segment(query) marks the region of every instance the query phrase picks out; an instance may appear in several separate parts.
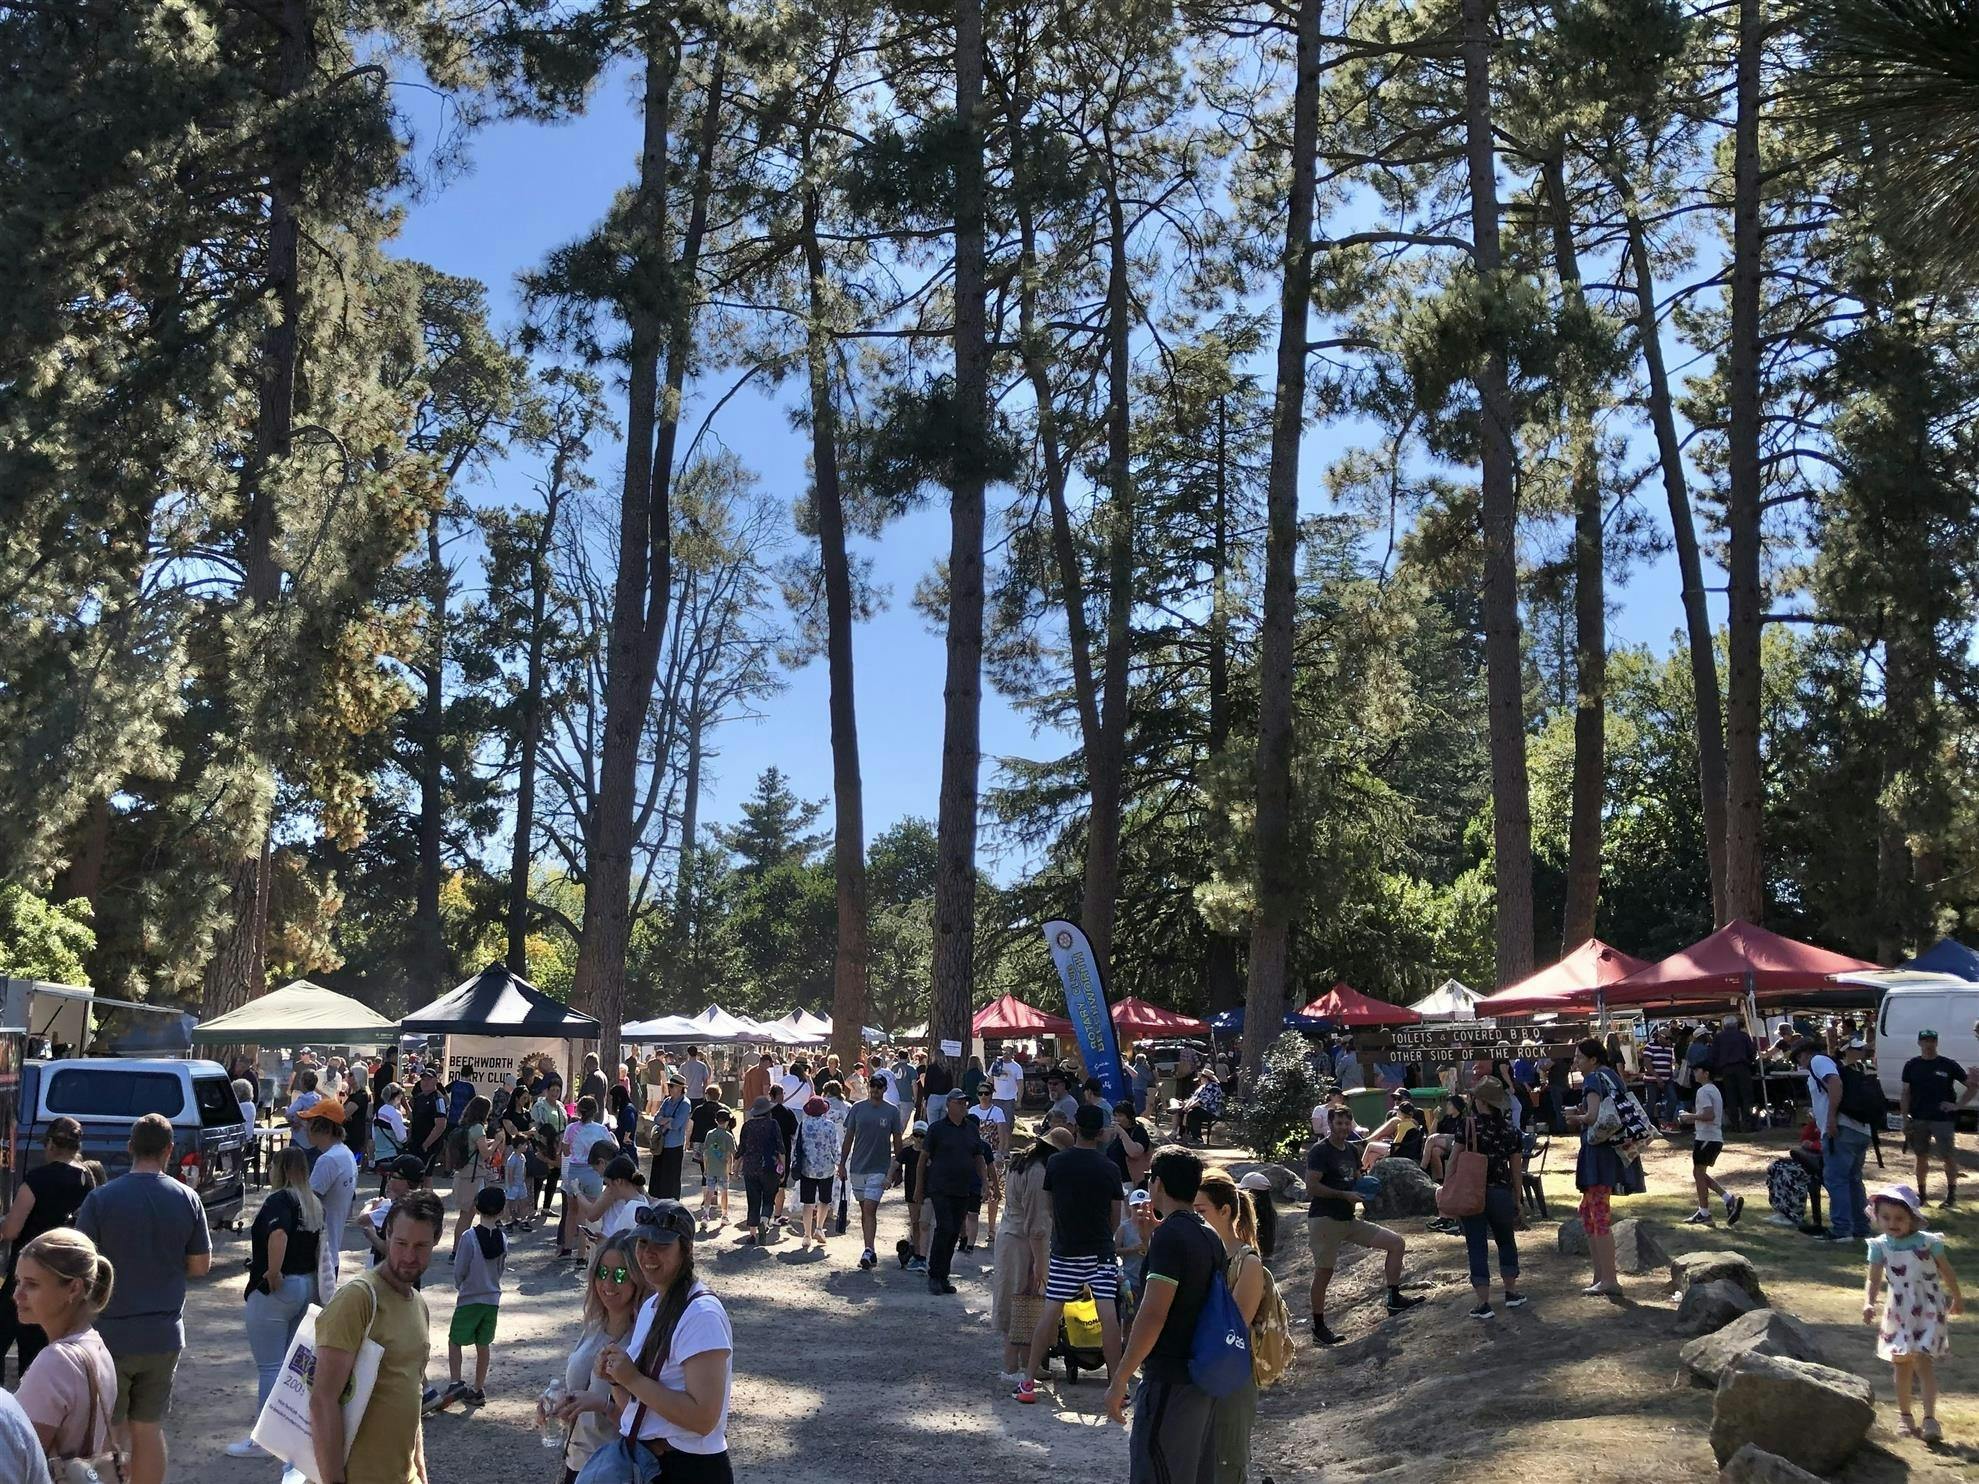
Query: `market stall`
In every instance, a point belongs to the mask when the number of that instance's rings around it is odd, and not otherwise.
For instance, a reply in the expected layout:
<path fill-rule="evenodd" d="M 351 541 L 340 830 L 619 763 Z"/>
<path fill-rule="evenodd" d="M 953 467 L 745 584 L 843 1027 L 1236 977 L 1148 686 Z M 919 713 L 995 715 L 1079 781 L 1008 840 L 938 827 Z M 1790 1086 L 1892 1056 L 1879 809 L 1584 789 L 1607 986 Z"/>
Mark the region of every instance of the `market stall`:
<path fill-rule="evenodd" d="M 1424 1022 L 1445 1022 L 1474 1020 L 1479 1017 L 1476 1006 L 1483 996 L 1452 977 L 1445 981 L 1427 996 L 1407 1007 L 1420 1016 Z"/>
<path fill-rule="evenodd" d="M 195 1027 L 192 1038 L 195 1045 L 375 1047 L 395 1044 L 401 1031 L 396 1023 L 349 996 L 305 980 L 296 980 Z"/>
<path fill-rule="evenodd" d="M 1652 967 L 1650 962 L 1627 954 L 1599 940 L 1590 938 L 1555 964 L 1476 1002 L 1477 1016 L 1495 1018 L 1585 1013 L 1593 1008 L 1596 989 Z"/>
<path fill-rule="evenodd" d="M 471 1066 L 476 1089 L 493 1098 L 505 1074 L 514 1074 L 525 1059 L 547 1054 L 563 1071 L 565 1088 L 577 1088 L 578 1047 L 599 1040 L 603 1028 L 597 1020 L 553 999 L 497 962 L 450 992 L 408 1014 L 399 1024 L 406 1033 L 442 1036 L 443 1077 L 450 1080 L 460 1066 Z"/>

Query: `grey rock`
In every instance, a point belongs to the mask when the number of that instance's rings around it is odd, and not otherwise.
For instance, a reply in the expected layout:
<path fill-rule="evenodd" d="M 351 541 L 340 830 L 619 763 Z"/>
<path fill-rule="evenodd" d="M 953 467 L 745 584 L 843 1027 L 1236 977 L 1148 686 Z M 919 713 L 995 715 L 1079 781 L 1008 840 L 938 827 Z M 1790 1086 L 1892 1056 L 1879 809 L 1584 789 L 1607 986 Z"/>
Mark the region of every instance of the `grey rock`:
<path fill-rule="evenodd" d="M 1562 1222 L 1557 1233 L 1557 1247 L 1560 1254 L 1567 1256 L 1589 1256 L 1591 1252 L 1590 1243 L 1582 1222 L 1578 1217 L 1570 1217 Z"/>
<path fill-rule="evenodd" d="M 1261 1173 L 1270 1181 L 1274 1198 L 1286 1201 L 1302 1201 L 1306 1198 L 1301 1177 L 1285 1164 L 1237 1162 L 1228 1166 L 1233 1178 L 1240 1180 L 1249 1173 Z"/>
<path fill-rule="evenodd" d="M 1739 1448 L 1719 1471 L 1720 1484 L 1825 1484 L 1820 1478 L 1776 1454 L 1767 1452 L 1749 1443 Z"/>
<path fill-rule="evenodd" d="M 1832 1367 L 1752 1352 L 1738 1358 L 1722 1374 L 1714 1400 L 1710 1444 L 1721 1467 L 1748 1445 L 1772 1454 L 1816 1475 L 1836 1473 L 1860 1447 L 1874 1422 L 1874 1395 L 1869 1381 Z"/>
<path fill-rule="evenodd" d="M 1719 1250 L 1684 1254 L 1670 1262 L 1670 1275 L 1673 1288 L 1680 1294 L 1696 1284 L 1715 1281 L 1730 1281 L 1744 1290 L 1754 1302 L 1747 1307 L 1764 1307 L 1768 1303 L 1751 1261 L 1739 1252 Z"/>
<path fill-rule="evenodd" d="M 1815 1335 L 1803 1323 L 1775 1309 L 1761 1309 L 1742 1314 L 1712 1333 L 1705 1334 L 1683 1345 L 1679 1358 L 1682 1374 L 1695 1386 L 1716 1388 L 1724 1370 L 1742 1355 L 1753 1352 L 1824 1364 L 1826 1357 Z"/>
<path fill-rule="evenodd" d="M 1696 1336 L 1713 1334 L 1757 1307 L 1749 1294 L 1730 1280 L 1715 1279 L 1693 1285 L 1682 1294 L 1678 1310 L 1678 1325 L 1682 1332 Z"/>
<path fill-rule="evenodd" d="M 1365 1204 L 1366 1218 L 1375 1221 L 1433 1216 L 1437 1214 L 1436 1185 L 1419 1165 L 1407 1159 L 1388 1158 L 1378 1161 L 1369 1172 L 1380 1184 L 1380 1191 Z"/>
<path fill-rule="evenodd" d="M 1631 1218 L 1614 1224 L 1618 1271 L 1633 1274 L 1660 1272 L 1670 1264 L 1671 1258 L 1662 1239 L 1662 1228 L 1653 1222 Z"/>

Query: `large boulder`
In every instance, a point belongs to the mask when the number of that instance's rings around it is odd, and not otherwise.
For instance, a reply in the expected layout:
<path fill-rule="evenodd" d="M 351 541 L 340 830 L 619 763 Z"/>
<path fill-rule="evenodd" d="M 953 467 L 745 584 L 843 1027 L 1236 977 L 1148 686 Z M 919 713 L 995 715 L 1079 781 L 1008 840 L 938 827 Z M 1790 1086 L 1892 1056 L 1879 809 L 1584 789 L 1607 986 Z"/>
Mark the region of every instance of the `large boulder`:
<path fill-rule="evenodd" d="M 1662 1240 L 1660 1227 L 1653 1222 L 1632 1218 L 1615 1223 L 1613 1227 L 1618 1269 L 1621 1273 L 1634 1274 L 1660 1272 L 1670 1264 L 1671 1258 Z"/>
<path fill-rule="evenodd" d="M 1365 1214 L 1369 1220 L 1377 1221 L 1435 1216 L 1437 1187 L 1427 1174 L 1413 1160 L 1386 1158 L 1377 1162 L 1369 1172 L 1381 1187 L 1366 1203 Z"/>
<path fill-rule="evenodd" d="M 1713 1334 L 1757 1307 L 1750 1294 L 1729 1280 L 1715 1279 L 1695 1284 L 1682 1293 L 1678 1310 L 1678 1328 L 1684 1333 L 1696 1336 Z"/>
<path fill-rule="evenodd" d="M 1303 1202 L 1308 1198 L 1302 1178 L 1285 1164 L 1236 1162 L 1228 1167 L 1233 1177 L 1238 1180 L 1251 1173 L 1260 1173 L 1271 1182 L 1271 1194 L 1278 1201 Z"/>
<path fill-rule="evenodd" d="M 1570 1217 L 1562 1222 L 1557 1233 L 1557 1249 L 1562 1256 L 1588 1257 L 1591 1253 L 1590 1242 L 1582 1221 L 1577 1217 Z"/>
<path fill-rule="evenodd" d="M 1695 1386 L 1716 1388 L 1724 1370 L 1742 1355 L 1756 1353 L 1825 1364 L 1825 1356 L 1815 1335 L 1801 1322 L 1775 1309 L 1760 1309 L 1740 1315 L 1712 1333 L 1705 1334 L 1683 1345 L 1679 1357 L 1682 1374 Z"/>
<path fill-rule="evenodd" d="M 1775 1455 L 1816 1475 L 1833 1475 L 1862 1446 L 1876 1415 L 1870 1382 L 1835 1368 L 1778 1356 L 1750 1353 L 1741 1356 L 1723 1371 L 1715 1396 L 1709 1444 L 1721 1467 L 1748 1445 Z"/>
<path fill-rule="evenodd" d="M 1690 1253 L 1675 1258 L 1669 1265 L 1672 1286 L 1679 1295 L 1696 1284 L 1717 1281 L 1731 1282 L 1744 1290 L 1754 1302 L 1748 1308 L 1765 1307 L 1767 1301 L 1752 1262 L 1739 1252 L 1719 1250 Z"/>
<path fill-rule="evenodd" d="M 1719 1484 L 1825 1484 L 1822 1479 L 1776 1454 L 1768 1452 L 1748 1443 L 1739 1448 L 1719 1471 Z"/>

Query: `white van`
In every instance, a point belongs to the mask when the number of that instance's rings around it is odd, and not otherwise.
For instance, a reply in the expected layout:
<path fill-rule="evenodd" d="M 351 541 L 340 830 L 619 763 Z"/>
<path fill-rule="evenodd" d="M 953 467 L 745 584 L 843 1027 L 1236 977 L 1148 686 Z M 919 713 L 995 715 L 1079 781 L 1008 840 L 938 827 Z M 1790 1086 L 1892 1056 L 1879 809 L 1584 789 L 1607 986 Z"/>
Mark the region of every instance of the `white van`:
<path fill-rule="evenodd" d="M 1939 1035 L 1938 1053 L 1968 1068 L 1979 1066 L 1979 1037 L 1973 1030 L 1979 1018 L 1979 985 L 1947 976 L 1916 974 L 1905 976 L 1909 982 L 1892 984 L 1883 1000 L 1877 1021 L 1876 1065 L 1880 1082 L 1894 1109 L 1901 1096 L 1901 1073 L 1905 1062 L 1917 1055 L 1917 1034 L 1922 1029 L 1934 1029 Z"/>

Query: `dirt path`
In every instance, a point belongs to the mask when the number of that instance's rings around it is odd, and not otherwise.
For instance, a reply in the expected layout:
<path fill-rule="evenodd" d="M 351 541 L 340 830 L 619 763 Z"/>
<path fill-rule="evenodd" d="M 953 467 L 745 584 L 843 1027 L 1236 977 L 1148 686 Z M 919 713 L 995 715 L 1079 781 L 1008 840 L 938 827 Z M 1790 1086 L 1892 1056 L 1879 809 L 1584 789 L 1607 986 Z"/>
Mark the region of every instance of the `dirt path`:
<path fill-rule="evenodd" d="M 1104 1382 L 1084 1380 L 1066 1393 L 1070 1405 L 1019 1406 L 996 1381 L 1002 1350 L 989 1325 L 987 1249 L 956 1257 L 957 1297 L 931 1297 L 922 1276 L 901 1271 L 890 1252 L 906 1229 L 897 1195 L 881 1207 L 881 1268 L 861 1273 L 856 1215 L 850 1235 L 833 1238 L 826 1256 L 801 1256 L 792 1240 L 763 1249 L 740 1246 L 730 1230 L 697 1247 L 701 1275 L 723 1300 L 736 1333 L 736 1371 L 729 1436 L 738 1480 L 746 1484 L 919 1484 L 956 1466 L 983 1465 L 1001 1483 L 1125 1480 L 1125 1433 L 1099 1415 Z M 472 1415 L 451 1411 L 427 1420 L 426 1442 L 433 1483 L 555 1481 L 555 1459 L 537 1443 L 532 1400 L 561 1368 L 579 1327 L 580 1289 L 571 1265 L 555 1263 L 553 1232 L 517 1237 L 485 1407 Z M 273 1484 L 280 1472 L 270 1461 L 229 1459 L 222 1450 L 249 1427 L 255 1387 L 240 1317 L 245 1238 L 229 1235 L 217 1244 L 213 1279 L 196 1286 L 187 1313 L 188 1340 L 169 1428 L 173 1480 L 212 1484 Z M 447 1282 L 428 1282 L 435 1336 L 430 1376 L 445 1376 L 445 1328 L 454 1302 Z"/>
<path fill-rule="evenodd" d="M 1557 1255 L 1552 1222 L 1521 1236 L 1527 1310 L 1483 1324 L 1465 1318 L 1470 1301 L 1461 1240 L 1433 1235 L 1409 1221 L 1409 1278 L 1427 1284 L 1428 1304 L 1397 1320 L 1382 1314 L 1379 1264 L 1352 1261 L 1335 1277 L 1328 1315 L 1351 1342 L 1322 1354 L 1304 1344 L 1307 1278 L 1302 1209 L 1282 1207 L 1277 1270 L 1302 1343 L 1294 1376 L 1260 1400 L 1253 1478 L 1295 1484 L 1464 1479 L 1466 1484 L 1561 1479 L 1712 1480 L 1709 1394 L 1674 1384 L 1679 1336 L 1664 1275 L 1626 1278 L 1626 1303 L 1581 1298 L 1587 1261 Z M 996 1380 L 1001 1347 L 989 1328 L 985 1254 L 957 1258 L 958 1297 L 937 1300 L 890 1259 L 891 1243 L 905 1232 L 897 1197 L 882 1207 L 880 1270 L 859 1273 L 856 1232 L 806 1260 L 789 1243 L 761 1250 L 738 1246 L 731 1231 L 700 1245 L 701 1272 L 729 1309 L 737 1340 L 731 1447 L 744 1484 L 922 1484 L 930 1477 L 991 1477 L 999 1484 L 1108 1484 L 1126 1479 L 1125 1434 L 1100 1418 L 1101 1380 L 1044 1386 L 1037 1407 L 1019 1407 Z M 1889 1376 L 1859 1318 L 1862 1253 L 1764 1226 L 1763 1168 L 1773 1149 L 1734 1145 L 1719 1171 L 1754 1204 L 1736 1231 L 1685 1229 L 1688 1154 L 1673 1145 L 1651 1155 L 1651 1194 L 1616 1207 L 1667 1223 L 1672 1251 L 1729 1245 L 1751 1254 L 1775 1303 L 1813 1325 L 1837 1362 L 1874 1380 L 1880 1423 L 1844 1484 L 1970 1480 L 1979 1451 L 1933 1453 L 1893 1436 Z M 434 1484 L 554 1479 L 554 1461 L 535 1441 L 531 1400 L 560 1367 L 579 1326 L 577 1280 L 544 1231 L 519 1239 L 485 1410 L 430 1419 L 426 1437 Z M 212 1484 L 274 1484 L 272 1464 L 224 1457 L 223 1446 L 246 1430 L 254 1389 L 240 1318 L 241 1237 L 227 1237 L 188 1311 L 190 1343 L 171 1426 L 175 1479 Z M 1964 1320 L 1944 1372 L 1946 1430 L 1957 1444 L 1979 1442 L 1979 1323 Z M 1968 1291 L 1979 1291 L 1979 1213 L 1942 1220 Z M 452 1291 L 443 1281 L 429 1286 L 436 1338 L 431 1375 L 441 1376 Z M 1556 1165 L 1546 1178 L 1555 1220 L 1572 1212 L 1571 1177 Z"/>

